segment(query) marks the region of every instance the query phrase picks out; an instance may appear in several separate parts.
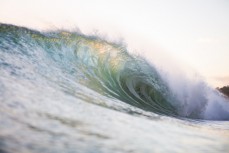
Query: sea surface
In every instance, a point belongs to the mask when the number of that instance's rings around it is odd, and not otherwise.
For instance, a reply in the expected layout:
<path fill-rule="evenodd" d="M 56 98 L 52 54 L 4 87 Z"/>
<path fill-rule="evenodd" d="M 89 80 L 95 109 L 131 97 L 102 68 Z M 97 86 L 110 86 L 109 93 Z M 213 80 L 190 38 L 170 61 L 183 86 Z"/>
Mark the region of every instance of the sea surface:
<path fill-rule="evenodd" d="M 128 53 L 124 45 L 110 42 L 96 36 L 88 36 L 78 32 L 72 32 L 61 30 L 56 30 L 43 32 L 13 25 L 0 24 L 0 153 L 229 153 L 229 101 L 220 93 L 203 82 L 196 82 L 190 86 L 178 86 L 159 71 L 157 67 L 143 57 Z"/>

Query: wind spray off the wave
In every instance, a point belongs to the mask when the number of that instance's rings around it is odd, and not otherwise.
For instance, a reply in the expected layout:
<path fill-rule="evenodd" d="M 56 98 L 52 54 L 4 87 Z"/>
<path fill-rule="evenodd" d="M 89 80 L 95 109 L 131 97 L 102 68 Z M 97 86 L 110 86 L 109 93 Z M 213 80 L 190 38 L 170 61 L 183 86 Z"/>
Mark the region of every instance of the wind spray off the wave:
<path fill-rule="evenodd" d="M 0 97 L 1 105 L 0 109 L 1 117 L 0 151 L 7 152 L 89 152 L 166 152 L 167 148 L 160 148 L 166 144 L 172 152 L 183 152 L 188 149 L 194 152 L 228 152 L 229 133 L 229 101 L 217 91 L 209 87 L 202 81 L 191 82 L 173 79 L 171 75 L 163 75 L 155 65 L 150 63 L 144 58 L 129 53 L 123 45 L 110 42 L 95 36 L 87 36 L 77 32 L 60 31 L 42 32 L 12 25 L 0 24 Z"/>

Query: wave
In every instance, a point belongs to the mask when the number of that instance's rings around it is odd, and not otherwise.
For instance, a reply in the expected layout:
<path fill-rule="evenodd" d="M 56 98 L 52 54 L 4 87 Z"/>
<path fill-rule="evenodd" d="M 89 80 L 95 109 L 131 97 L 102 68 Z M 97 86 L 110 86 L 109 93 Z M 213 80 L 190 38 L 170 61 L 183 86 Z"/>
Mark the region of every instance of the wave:
<path fill-rule="evenodd" d="M 30 75 L 26 71 L 28 79 L 32 79 L 38 76 L 51 82 L 55 82 L 63 89 L 67 89 L 71 88 L 71 90 L 63 90 L 67 93 L 75 90 L 69 85 L 67 85 L 59 79 L 63 78 L 71 84 L 80 84 L 80 88 L 87 88 L 94 91 L 105 98 L 113 100 L 117 100 L 145 111 L 161 115 L 183 119 L 188 118 L 202 120 L 229 120 L 229 104 L 228 100 L 215 90 L 210 88 L 202 81 L 193 83 L 186 80 L 179 79 L 177 80 L 168 75 L 163 74 L 158 71 L 156 66 L 150 63 L 143 57 L 130 54 L 122 44 L 113 43 L 96 36 L 87 36 L 77 32 L 71 32 L 60 30 L 46 32 L 42 32 L 12 25 L 0 24 L 0 52 L 2 56 L 0 58 L 0 67 L 5 70 L 10 67 L 11 74 L 21 78 L 26 76 L 20 73 L 19 69 L 26 69 L 26 67 L 33 67 L 35 73 Z M 78 93 L 74 95 L 85 101 L 89 101 L 94 95 L 87 93 Z M 13 59 L 21 59 L 24 63 L 23 67 L 18 65 L 19 61 Z"/>

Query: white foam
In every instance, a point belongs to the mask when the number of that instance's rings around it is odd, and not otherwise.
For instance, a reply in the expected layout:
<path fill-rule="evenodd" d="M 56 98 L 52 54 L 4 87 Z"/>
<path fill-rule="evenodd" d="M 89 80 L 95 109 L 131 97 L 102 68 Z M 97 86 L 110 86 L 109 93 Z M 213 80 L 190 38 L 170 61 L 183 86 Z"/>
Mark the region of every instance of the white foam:
<path fill-rule="evenodd" d="M 179 115 L 186 117 L 192 117 L 211 120 L 229 120 L 229 100 L 227 99 L 215 89 L 209 85 L 201 75 L 197 72 L 188 66 L 184 64 L 178 60 L 172 58 L 165 54 L 162 54 L 166 56 L 158 55 L 158 58 L 156 54 L 152 57 L 149 53 L 145 58 L 156 66 L 156 68 L 164 81 L 167 83 L 169 88 L 176 100 L 172 102 L 174 106 L 178 108 Z M 161 58 L 163 60 L 157 60 Z M 156 59 L 156 61 L 153 60 Z"/>

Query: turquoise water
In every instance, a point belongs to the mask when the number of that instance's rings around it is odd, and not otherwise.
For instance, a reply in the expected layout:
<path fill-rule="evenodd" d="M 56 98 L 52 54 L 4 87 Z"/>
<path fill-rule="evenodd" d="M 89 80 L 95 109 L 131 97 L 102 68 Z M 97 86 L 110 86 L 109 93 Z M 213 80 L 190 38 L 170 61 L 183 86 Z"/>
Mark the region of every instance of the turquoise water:
<path fill-rule="evenodd" d="M 157 68 L 142 57 L 130 54 L 123 45 L 112 43 L 95 36 L 86 36 L 80 33 L 63 31 L 41 32 L 11 25 L 0 24 L 0 152 L 10 153 L 40 152 L 44 153 L 57 152 L 95 153 L 141 153 L 164 152 L 217 152 L 229 152 L 229 101 L 219 93 L 202 82 L 186 87 L 179 86 L 179 90 L 175 89 L 168 80 Z"/>

